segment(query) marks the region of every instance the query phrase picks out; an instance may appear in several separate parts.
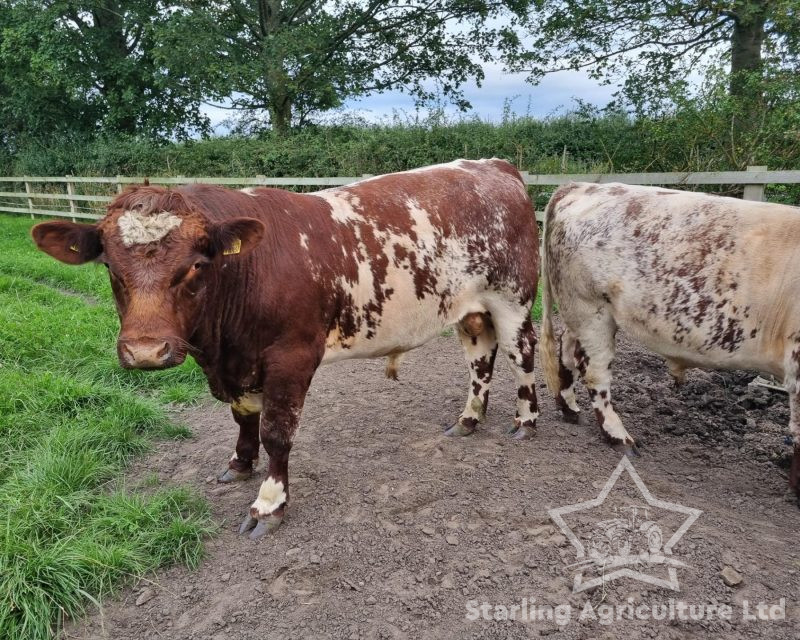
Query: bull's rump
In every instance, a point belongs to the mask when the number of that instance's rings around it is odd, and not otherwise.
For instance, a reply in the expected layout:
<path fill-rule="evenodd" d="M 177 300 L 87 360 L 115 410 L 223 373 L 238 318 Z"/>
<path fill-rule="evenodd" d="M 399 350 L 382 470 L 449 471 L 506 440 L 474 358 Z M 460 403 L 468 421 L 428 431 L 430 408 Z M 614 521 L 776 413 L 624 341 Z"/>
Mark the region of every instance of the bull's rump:
<path fill-rule="evenodd" d="M 786 338 L 796 330 L 798 281 L 795 276 L 800 236 L 800 211 L 791 207 L 658 188 L 610 184 L 604 185 L 574 184 L 559 189 L 550 208 L 546 246 L 553 289 L 568 326 L 593 308 L 610 310 L 617 324 L 656 352 L 688 365 L 721 368 L 751 368 L 782 375 Z"/>
<path fill-rule="evenodd" d="M 519 304 L 532 304 L 536 289 L 538 264 L 538 234 L 532 206 L 519 173 L 510 164 L 499 160 L 462 161 L 368 179 L 356 184 L 312 194 L 329 204 L 339 245 L 356 259 L 357 269 L 352 274 L 341 274 L 334 286 L 341 298 L 348 301 L 346 312 L 353 315 L 335 323 L 327 339 L 325 361 L 348 357 L 368 357 L 403 351 L 419 346 L 468 313 L 500 308 L 513 299 Z"/>

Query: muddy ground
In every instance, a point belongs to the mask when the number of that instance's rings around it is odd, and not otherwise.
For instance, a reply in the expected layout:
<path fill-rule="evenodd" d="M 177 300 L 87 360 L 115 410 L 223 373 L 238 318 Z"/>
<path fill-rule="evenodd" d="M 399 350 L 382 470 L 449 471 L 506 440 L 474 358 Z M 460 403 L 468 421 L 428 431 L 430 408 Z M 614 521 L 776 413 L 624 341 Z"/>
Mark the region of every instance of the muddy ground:
<path fill-rule="evenodd" d="M 621 458 L 601 441 L 582 389 L 583 425 L 563 423 L 544 387 L 540 389 L 541 416 L 536 440 L 517 443 L 504 434 L 514 414 L 514 389 L 509 368 L 499 357 L 488 419 L 471 438 L 445 439 L 441 433 L 460 413 L 468 381 L 458 339 L 444 336 L 407 356 L 397 383 L 383 378 L 383 361 L 351 361 L 322 368 L 313 382 L 290 463 L 293 503 L 279 532 L 256 543 L 235 533 L 261 482 L 257 477 L 237 486 L 219 486 L 213 478 L 225 467 L 237 434 L 226 407 L 210 402 L 177 415 L 195 432 L 193 440 L 163 443 L 128 476 L 132 485 L 155 470 L 164 483 L 189 485 L 207 498 L 220 525 L 219 535 L 208 542 L 208 556 L 196 572 L 176 567 L 148 577 L 67 630 L 66 637 L 127 639 L 404 638 L 520 638 L 552 634 L 555 638 L 800 638 L 800 527 L 800 511 L 785 490 L 789 450 L 784 434 L 789 417 L 785 394 L 747 387 L 752 374 L 693 372 L 682 389 L 674 391 L 661 360 L 620 339 L 614 390 L 617 409 L 642 450 L 633 465 L 655 498 L 702 510 L 702 514 L 673 548 L 679 592 L 623 576 L 600 588 L 573 594 L 576 550 L 548 516 L 548 509 L 596 498 Z M 692 604 L 730 604 L 732 620 L 689 621 L 631 620 L 601 624 L 602 605 L 634 602 L 657 612 L 672 599 Z M 571 605 L 570 622 L 468 619 L 481 612 L 467 606 L 520 604 L 527 597 L 529 612 L 540 605 Z M 626 473 L 598 512 L 566 515 L 580 532 L 611 516 L 610 508 L 643 501 Z M 743 602 L 778 604 L 785 597 L 785 621 L 744 620 Z M 684 518 L 653 507 L 644 519 L 658 523 L 667 539 Z M 738 573 L 742 583 L 728 587 L 720 573 L 725 567 Z M 641 571 L 664 578 L 667 568 L 656 566 Z"/>

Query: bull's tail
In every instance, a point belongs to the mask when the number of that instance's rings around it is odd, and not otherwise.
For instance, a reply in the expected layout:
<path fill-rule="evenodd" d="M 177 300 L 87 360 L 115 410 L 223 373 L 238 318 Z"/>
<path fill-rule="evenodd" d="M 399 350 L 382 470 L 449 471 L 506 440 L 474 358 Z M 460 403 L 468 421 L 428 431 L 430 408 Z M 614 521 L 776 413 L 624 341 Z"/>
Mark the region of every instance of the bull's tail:
<path fill-rule="evenodd" d="M 543 226 L 543 234 L 541 264 L 542 313 L 541 324 L 541 337 L 539 347 L 539 353 L 547 387 L 554 395 L 558 395 L 560 389 L 559 366 L 559 359 L 552 321 L 552 313 L 553 297 L 548 270 L 549 260 L 548 252 L 549 234 L 548 222 L 554 212 L 554 201 L 552 197 L 545 210 Z"/>
<path fill-rule="evenodd" d="M 403 355 L 401 352 L 396 354 L 392 354 L 387 357 L 387 361 L 385 369 L 385 374 L 388 379 L 398 380 L 398 375 L 399 365 L 401 361 Z"/>

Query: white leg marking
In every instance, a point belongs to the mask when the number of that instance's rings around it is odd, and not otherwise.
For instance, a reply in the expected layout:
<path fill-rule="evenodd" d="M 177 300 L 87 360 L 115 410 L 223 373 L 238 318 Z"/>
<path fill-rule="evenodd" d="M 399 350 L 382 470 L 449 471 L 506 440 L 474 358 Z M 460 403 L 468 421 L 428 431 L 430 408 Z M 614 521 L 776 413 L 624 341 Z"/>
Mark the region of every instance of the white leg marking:
<path fill-rule="evenodd" d="M 622 424 L 621 420 L 611 405 L 611 399 L 610 386 L 607 384 L 599 384 L 592 389 L 596 392 L 592 400 L 593 408 L 600 413 L 603 421 L 601 427 L 607 434 L 613 438 L 619 439 L 628 444 L 632 444 L 634 441 Z"/>
<path fill-rule="evenodd" d="M 492 317 L 495 327 L 500 348 L 505 353 L 515 378 L 517 389 L 517 410 L 515 420 L 517 426 L 527 422 L 535 422 L 539 416 L 537 400 L 535 392 L 536 388 L 534 370 L 529 370 L 528 361 L 532 366 L 532 355 L 535 350 L 534 335 L 523 333 L 529 313 L 527 308 L 515 305 L 507 301 L 500 304 L 496 304 L 491 307 Z"/>
<path fill-rule="evenodd" d="M 573 382 L 568 388 L 561 390 L 560 395 L 564 400 L 569 409 L 577 413 L 580 412 L 580 407 L 578 406 Z"/>
<path fill-rule="evenodd" d="M 465 359 L 470 369 L 470 383 L 466 405 L 459 419 L 474 419 L 478 421 L 483 421 L 485 417 L 486 407 L 485 399 L 490 388 L 491 375 L 490 364 L 494 351 L 497 346 L 494 329 L 490 326 L 485 327 L 477 336 L 470 336 L 459 326 L 458 331 L 465 355 Z M 480 370 L 475 370 L 477 362 L 481 363 Z"/>
<path fill-rule="evenodd" d="M 566 329 L 562 335 L 561 350 L 561 363 L 572 375 L 572 384 L 568 387 L 560 391 L 560 395 L 570 410 L 576 413 L 580 412 L 575 392 L 575 383 L 579 378 L 580 374 L 575 362 L 575 357 L 574 355 L 576 344 L 574 336 Z"/>
<path fill-rule="evenodd" d="M 270 475 L 261 485 L 257 498 L 251 506 L 251 516 L 256 518 L 267 516 L 286 502 L 286 494 L 284 490 L 284 485 L 282 481 L 275 481 Z"/>
<path fill-rule="evenodd" d="M 521 424 L 527 421 L 536 421 L 539 415 L 538 408 L 535 412 L 531 410 L 531 400 L 528 398 L 521 398 L 517 397 L 517 415 L 514 421 Z M 535 375 L 533 372 L 527 373 L 523 372 L 516 361 L 508 357 L 509 363 L 515 374 L 517 384 L 520 388 L 525 387 L 531 388 L 535 390 Z"/>

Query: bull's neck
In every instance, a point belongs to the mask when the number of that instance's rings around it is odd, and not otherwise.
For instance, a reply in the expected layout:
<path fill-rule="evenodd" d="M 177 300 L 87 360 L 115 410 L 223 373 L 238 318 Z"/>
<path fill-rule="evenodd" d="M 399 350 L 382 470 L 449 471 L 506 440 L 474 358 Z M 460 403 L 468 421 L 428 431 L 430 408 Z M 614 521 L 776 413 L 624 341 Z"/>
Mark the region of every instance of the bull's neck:
<path fill-rule="evenodd" d="M 190 342 L 196 352 L 195 357 L 208 374 L 208 368 L 221 369 L 229 374 L 248 377 L 251 373 L 252 365 L 249 361 L 258 351 L 254 344 L 258 339 L 256 327 L 258 314 L 254 294 L 256 290 L 254 269 L 249 269 L 245 260 L 240 262 L 223 264 L 211 275 L 203 307 L 199 311 L 197 321 Z M 240 368 L 243 372 L 233 371 Z"/>

